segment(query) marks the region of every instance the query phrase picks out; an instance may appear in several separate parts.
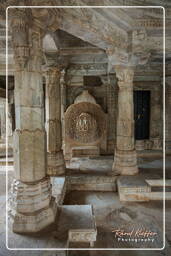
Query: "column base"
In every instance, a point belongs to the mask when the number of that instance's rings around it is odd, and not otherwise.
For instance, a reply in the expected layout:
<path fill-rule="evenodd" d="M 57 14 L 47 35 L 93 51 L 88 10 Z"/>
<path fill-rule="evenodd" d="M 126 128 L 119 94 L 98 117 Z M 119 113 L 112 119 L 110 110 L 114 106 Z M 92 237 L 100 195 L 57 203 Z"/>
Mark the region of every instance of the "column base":
<path fill-rule="evenodd" d="M 115 153 L 114 158 L 114 162 L 112 167 L 112 171 L 111 175 L 113 176 L 118 175 L 135 175 L 139 172 L 137 164 L 137 155 L 135 150 L 129 151 L 116 150 Z"/>
<path fill-rule="evenodd" d="M 60 176 L 65 174 L 65 168 L 66 170 L 64 157 L 63 152 L 61 149 L 61 151 L 54 153 L 48 153 L 48 163 L 47 174 L 50 176 Z"/>
<path fill-rule="evenodd" d="M 14 180 L 12 185 L 11 192 L 9 200 L 9 214 L 11 218 L 13 232 L 20 233 L 34 233 L 40 231 L 55 221 L 56 214 L 57 208 L 55 200 L 51 195 L 51 188 L 50 181 L 49 177 L 48 177 L 34 184 L 23 183 L 20 181 Z"/>

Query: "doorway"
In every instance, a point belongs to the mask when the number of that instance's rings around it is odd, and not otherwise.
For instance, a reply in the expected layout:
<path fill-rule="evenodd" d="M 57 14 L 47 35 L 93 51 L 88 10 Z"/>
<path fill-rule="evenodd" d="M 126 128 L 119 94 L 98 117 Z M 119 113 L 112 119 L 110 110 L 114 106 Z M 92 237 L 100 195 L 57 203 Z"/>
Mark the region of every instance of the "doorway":
<path fill-rule="evenodd" d="M 138 90 L 139 91 L 134 91 L 134 111 L 135 129 L 135 140 L 140 140 L 149 139 L 150 129 L 149 130 L 150 122 L 150 91 L 146 91 Z"/>

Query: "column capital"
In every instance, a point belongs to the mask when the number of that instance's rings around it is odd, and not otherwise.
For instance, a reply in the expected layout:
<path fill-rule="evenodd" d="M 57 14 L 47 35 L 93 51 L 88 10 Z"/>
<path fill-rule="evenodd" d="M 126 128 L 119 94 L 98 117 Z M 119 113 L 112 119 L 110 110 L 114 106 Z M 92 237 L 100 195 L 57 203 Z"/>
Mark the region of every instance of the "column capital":
<path fill-rule="evenodd" d="M 120 89 L 132 89 L 133 85 L 134 72 L 134 68 L 133 67 L 117 66 L 115 68 L 116 76 L 118 80 L 118 85 Z"/>
<path fill-rule="evenodd" d="M 61 74 L 61 67 L 59 66 L 50 66 L 52 67 L 47 67 L 44 71 L 47 81 L 47 84 L 53 84 L 57 82 L 57 79 L 59 79 Z"/>
<path fill-rule="evenodd" d="M 25 8 L 25 10 L 18 8 L 14 9 L 8 9 L 10 10 L 10 14 L 9 16 L 11 17 L 10 22 L 11 20 L 10 24 L 12 32 L 12 40 L 14 52 L 14 58 L 17 65 L 22 69 L 25 67 L 26 63 L 28 60 L 30 54 L 29 49 L 29 35 L 28 16 Z"/>
<path fill-rule="evenodd" d="M 108 57 L 108 72 L 110 72 L 113 68 L 113 67 L 117 65 L 135 67 L 138 65 L 142 65 L 146 64 L 150 56 L 150 52 L 144 51 L 136 52 L 132 51 L 134 50 L 128 51 L 124 49 L 116 48 L 116 47 L 114 48 L 110 48 L 106 50 L 106 53 Z"/>
<path fill-rule="evenodd" d="M 128 66 L 130 62 L 130 54 L 125 51 L 126 50 L 121 49 L 114 47 L 116 48 L 110 48 L 106 50 L 106 53 L 108 57 L 108 69 L 109 73 L 114 67 L 114 66 L 119 65 L 125 66 L 124 65 Z"/>
<path fill-rule="evenodd" d="M 115 66 L 116 76 L 120 82 L 131 82 L 133 81 L 134 73 L 134 68 L 129 66 L 128 67 L 124 66 Z"/>
<path fill-rule="evenodd" d="M 48 74 L 56 74 L 61 73 L 62 70 L 60 65 L 55 65 L 57 66 L 48 66 L 45 68 L 45 72 Z"/>

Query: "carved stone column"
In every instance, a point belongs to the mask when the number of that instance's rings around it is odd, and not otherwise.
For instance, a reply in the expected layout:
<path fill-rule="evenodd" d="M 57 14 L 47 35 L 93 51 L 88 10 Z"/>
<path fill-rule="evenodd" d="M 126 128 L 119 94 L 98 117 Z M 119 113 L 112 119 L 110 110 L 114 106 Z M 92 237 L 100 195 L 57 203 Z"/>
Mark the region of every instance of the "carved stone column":
<path fill-rule="evenodd" d="M 151 92 L 151 110 L 150 108 L 151 114 L 151 119 L 150 136 L 150 140 L 152 143 L 152 149 L 162 149 L 162 129 L 163 131 L 162 122 L 162 89 L 161 91 L 162 86 L 156 86 Z"/>
<path fill-rule="evenodd" d="M 5 98 L 1 98 L 0 96 L 0 138 L 4 141 L 5 141 L 6 135 L 6 110 L 5 112 L 6 108 L 5 110 L 6 106 L 6 100 Z"/>
<path fill-rule="evenodd" d="M 61 114 L 62 130 L 62 149 L 66 148 L 65 147 L 64 145 L 65 143 L 65 125 L 64 116 L 66 109 L 66 85 L 65 78 L 66 70 L 64 70 L 60 73 L 62 73 L 61 76 L 60 85 L 61 83 Z"/>
<path fill-rule="evenodd" d="M 6 135 L 6 131 L 8 137 L 12 136 L 12 124 L 11 107 L 9 103 L 8 105 L 8 113 L 7 117 L 8 121 L 8 127 L 6 127 L 6 99 L 0 97 L 0 137 L 5 143 Z"/>
<path fill-rule="evenodd" d="M 14 122 L 13 112 L 11 111 L 13 111 L 14 101 L 14 91 L 12 90 L 11 92 L 11 89 L 8 93 L 8 135 L 10 138 L 13 134 Z"/>
<path fill-rule="evenodd" d="M 107 93 L 107 102 L 108 120 L 108 128 L 107 145 L 107 150 L 110 155 L 114 150 L 115 146 L 115 144 L 116 126 L 112 124 L 116 123 L 116 117 L 117 109 L 116 111 L 117 101 L 117 91 L 116 80 L 114 76 L 112 74 L 108 80 L 107 78 Z"/>
<path fill-rule="evenodd" d="M 61 72 L 59 67 L 51 67 L 46 73 L 47 82 L 46 91 L 46 121 L 47 137 L 47 141 L 48 163 L 48 175 L 54 176 L 63 175 L 64 175 L 65 171 L 65 164 L 63 152 L 62 147 L 62 139 L 61 118 L 61 99 L 60 78 Z"/>
<path fill-rule="evenodd" d="M 15 68 L 15 105 L 16 127 L 14 134 L 14 158 L 15 180 L 14 180 L 11 188 L 10 203 L 10 214 L 12 218 L 12 227 L 14 232 L 23 233 L 39 231 L 54 221 L 56 208 L 52 197 L 51 196 L 51 188 L 50 179 L 46 174 L 47 165 L 46 164 L 46 133 L 44 127 L 44 114 L 43 91 L 41 68 L 42 60 L 42 53 L 41 49 L 42 45 L 41 35 L 39 30 L 35 31 L 29 29 L 26 23 L 26 13 L 23 12 L 20 17 L 20 10 L 17 18 L 13 20 L 12 25 Z M 23 52 L 23 44 L 25 49 Z M 15 33 L 17 29 L 17 35 Z M 17 42 L 15 40 L 17 36 Z"/>
<path fill-rule="evenodd" d="M 133 80 L 134 72 L 131 67 L 117 66 L 116 65 L 115 69 L 118 80 L 118 88 L 119 86 L 118 95 L 118 104 L 117 127 L 116 147 L 115 151 L 114 160 L 112 171 L 112 175 L 133 175 L 138 173 L 136 152 L 134 142 L 134 123 L 133 100 Z"/>

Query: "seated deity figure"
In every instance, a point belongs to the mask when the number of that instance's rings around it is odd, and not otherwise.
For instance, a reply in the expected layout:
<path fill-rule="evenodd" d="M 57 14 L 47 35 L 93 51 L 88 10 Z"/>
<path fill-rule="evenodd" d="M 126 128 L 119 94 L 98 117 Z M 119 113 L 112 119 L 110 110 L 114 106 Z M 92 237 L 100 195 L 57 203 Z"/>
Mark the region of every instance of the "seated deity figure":
<path fill-rule="evenodd" d="M 98 128 L 96 120 L 91 114 L 87 113 L 81 113 L 76 119 L 76 128 L 75 139 L 78 140 L 83 143 L 91 142 L 91 141 L 96 139 L 98 136 Z"/>

